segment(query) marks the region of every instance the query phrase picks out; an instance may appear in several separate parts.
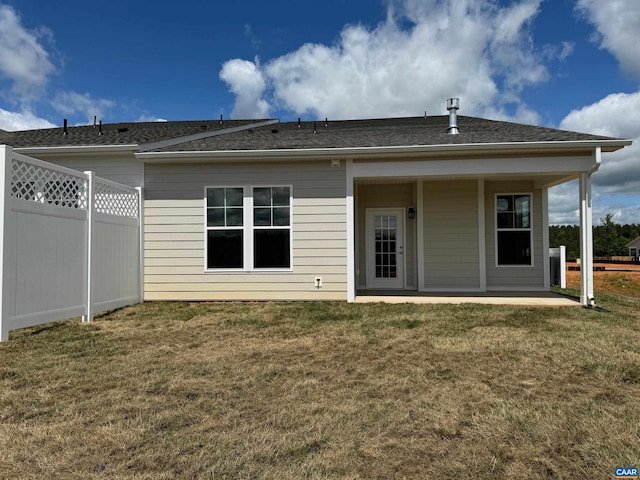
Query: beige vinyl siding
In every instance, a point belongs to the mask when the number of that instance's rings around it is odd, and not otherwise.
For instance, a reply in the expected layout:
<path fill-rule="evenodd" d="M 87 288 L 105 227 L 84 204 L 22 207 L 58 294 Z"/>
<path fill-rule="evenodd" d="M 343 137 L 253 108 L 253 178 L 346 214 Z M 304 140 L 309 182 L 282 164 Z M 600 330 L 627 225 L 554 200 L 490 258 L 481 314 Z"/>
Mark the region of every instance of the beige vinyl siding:
<path fill-rule="evenodd" d="M 146 165 L 145 240 L 145 300 L 346 300 L 346 177 L 344 168 L 331 168 L 329 160 L 316 162 L 298 163 Z M 204 186 L 254 186 L 291 185 L 293 198 L 292 246 L 293 258 L 292 270 L 284 272 L 205 272 L 205 211 Z M 323 278 L 323 287 L 319 290 L 313 285 L 316 276 Z"/>
<path fill-rule="evenodd" d="M 29 155 L 48 162 L 76 170 L 81 171 L 93 171 L 99 177 L 133 187 L 144 186 L 144 164 L 136 160 L 133 154 L 100 154 L 81 156 L 58 156 L 31 154 Z"/>
<path fill-rule="evenodd" d="M 544 278 L 542 242 L 542 197 L 541 190 L 535 189 L 532 181 L 510 182 L 500 182 L 488 181 L 485 184 L 486 232 L 487 289 L 525 289 L 530 288 L 539 289 L 544 287 Z M 533 266 L 496 266 L 496 261 L 495 198 L 496 194 L 511 194 L 514 193 L 530 193 L 532 197 L 532 215 L 531 219 L 533 232 L 533 242 L 532 246 L 533 258 Z"/>
<path fill-rule="evenodd" d="M 478 188 L 476 179 L 468 181 L 427 181 L 423 183 L 424 267 L 424 281 L 425 289 L 480 289 L 480 276 L 478 239 L 479 235 L 478 218 Z"/>
<path fill-rule="evenodd" d="M 415 205 L 414 188 L 414 183 L 395 183 L 393 184 L 368 184 L 358 185 L 357 192 L 357 243 L 358 247 L 357 258 L 357 282 L 358 288 L 365 288 L 366 284 L 366 209 L 371 208 L 407 208 Z M 407 289 L 417 289 L 415 251 L 415 220 L 405 219 L 405 236 L 406 240 L 405 251 Z"/>

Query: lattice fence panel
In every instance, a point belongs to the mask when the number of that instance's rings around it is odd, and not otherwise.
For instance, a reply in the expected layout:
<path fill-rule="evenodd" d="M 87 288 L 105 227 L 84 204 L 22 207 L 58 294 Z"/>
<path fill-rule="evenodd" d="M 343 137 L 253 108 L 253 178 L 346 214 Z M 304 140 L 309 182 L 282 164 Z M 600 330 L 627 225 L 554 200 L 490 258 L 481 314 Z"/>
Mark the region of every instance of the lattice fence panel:
<path fill-rule="evenodd" d="M 139 212 L 139 196 L 137 191 L 114 185 L 101 182 L 98 180 L 95 185 L 95 192 L 94 207 L 97 212 L 123 217 L 138 218 Z"/>
<path fill-rule="evenodd" d="M 87 209 L 87 179 L 37 165 L 13 159 L 12 164 L 11 197 L 41 203 L 45 203 L 68 208 Z"/>

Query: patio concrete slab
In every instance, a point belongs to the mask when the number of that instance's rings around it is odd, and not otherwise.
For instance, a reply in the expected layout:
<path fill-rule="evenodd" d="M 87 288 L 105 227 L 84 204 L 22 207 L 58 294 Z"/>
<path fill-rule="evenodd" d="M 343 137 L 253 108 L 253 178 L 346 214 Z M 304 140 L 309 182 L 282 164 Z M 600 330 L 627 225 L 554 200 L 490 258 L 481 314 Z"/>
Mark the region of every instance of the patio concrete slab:
<path fill-rule="evenodd" d="M 356 296 L 355 303 L 374 303 L 378 302 L 387 303 L 443 304 L 461 304 L 466 303 L 508 305 L 537 306 L 557 307 L 568 306 L 581 306 L 580 302 L 576 299 L 549 292 L 493 292 L 471 293 L 464 292 L 458 293 L 432 293 L 405 291 L 401 292 L 383 291 L 359 291 Z"/>

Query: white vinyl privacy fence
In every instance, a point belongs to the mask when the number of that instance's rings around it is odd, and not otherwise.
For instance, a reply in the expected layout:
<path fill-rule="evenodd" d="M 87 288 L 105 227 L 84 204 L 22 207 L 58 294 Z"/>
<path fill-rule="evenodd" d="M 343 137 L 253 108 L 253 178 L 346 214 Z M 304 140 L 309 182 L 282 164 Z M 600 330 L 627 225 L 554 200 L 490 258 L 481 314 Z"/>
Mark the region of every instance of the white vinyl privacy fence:
<path fill-rule="evenodd" d="M 10 146 L 0 146 L 0 341 L 7 341 L 10 330 L 80 316 L 86 321 L 92 321 L 94 313 L 142 302 L 141 233 L 141 190 L 96 177 L 93 172 L 79 172 L 15 153 Z"/>

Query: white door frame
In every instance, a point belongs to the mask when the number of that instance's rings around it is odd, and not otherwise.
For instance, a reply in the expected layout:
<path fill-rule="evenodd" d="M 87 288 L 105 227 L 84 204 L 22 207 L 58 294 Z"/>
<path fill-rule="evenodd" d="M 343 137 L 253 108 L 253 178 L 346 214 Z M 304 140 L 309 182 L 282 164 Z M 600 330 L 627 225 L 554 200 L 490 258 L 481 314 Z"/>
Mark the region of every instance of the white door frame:
<path fill-rule="evenodd" d="M 366 289 L 388 289 L 401 290 L 406 288 L 407 281 L 406 280 L 406 224 L 405 220 L 406 212 L 405 208 L 401 207 L 392 207 L 388 208 L 366 208 L 365 238 L 366 278 Z M 400 232 L 396 241 L 400 251 L 396 250 L 396 258 L 398 269 L 402 270 L 397 277 L 398 282 L 398 286 L 382 286 L 375 283 L 374 261 L 375 257 L 374 245 L 372 241 L 373 229 L 373 216 L 376 214 L 392 214 L 395 213 L 398 215 L 398 228 Z"/>

